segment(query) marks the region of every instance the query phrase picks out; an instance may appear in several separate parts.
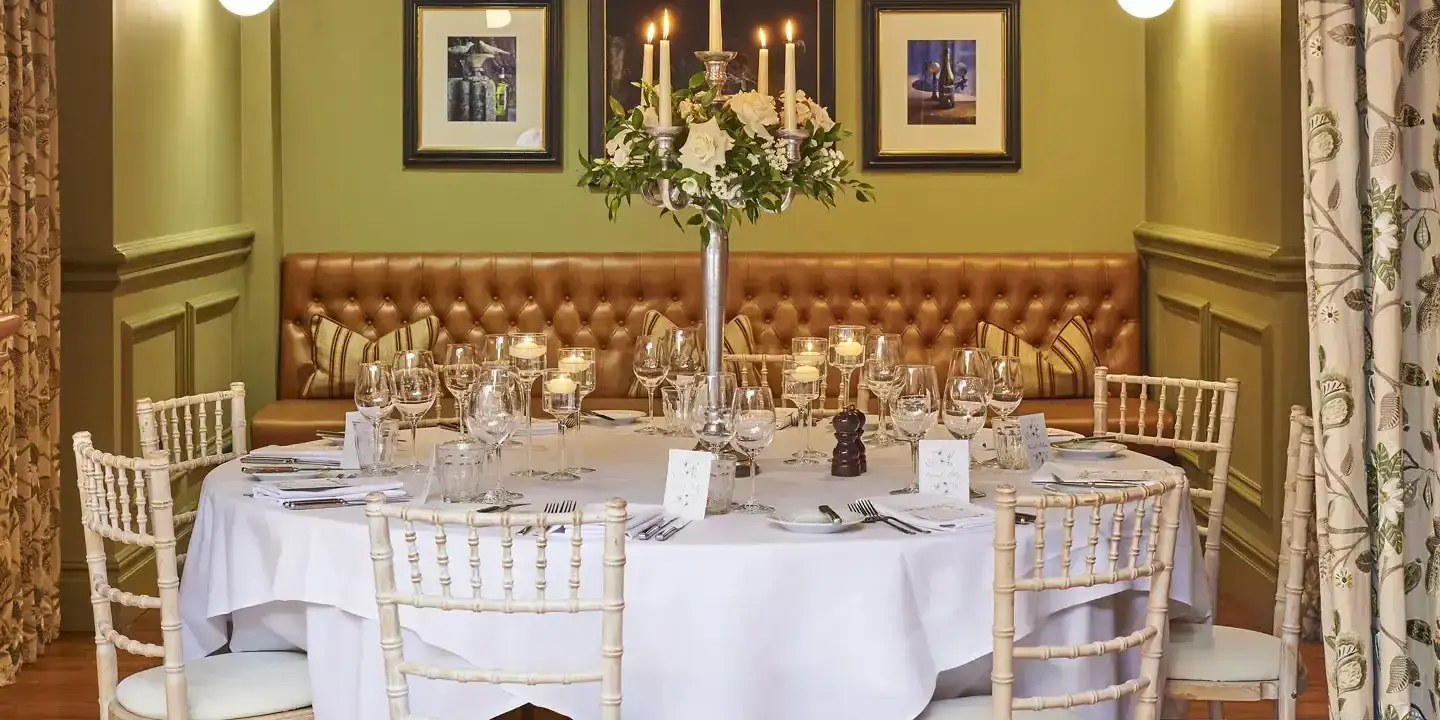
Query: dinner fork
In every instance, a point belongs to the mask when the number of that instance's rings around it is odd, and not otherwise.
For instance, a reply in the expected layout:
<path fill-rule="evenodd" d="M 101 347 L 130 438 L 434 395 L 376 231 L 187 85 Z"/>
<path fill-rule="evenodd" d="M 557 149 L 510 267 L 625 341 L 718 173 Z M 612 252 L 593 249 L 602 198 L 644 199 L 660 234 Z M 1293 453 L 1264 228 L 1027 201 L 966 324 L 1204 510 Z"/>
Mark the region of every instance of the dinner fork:
<path fill-rule="evenodd" d="M 896 530 L 909 535 L 913 535 L 917 533 L 889 518 L 881 515 L 874 511 L 873 504 L 867 512 L 862 502 L 853 502 L 846 505 L 850 511 L 862 516 L 864 522 L 868 523 L 883 522 Z"/>
<path fill-rule="evenodd" d="M 930 530 L 918 526 L 899 519 L 892 516 L 884 515 L 874 506 L 872 501 L 866 500 L 860 500 L 861 508 L 866 508 L 866 512 L 861 514 L 876 515 L 899 524 L 919 534 L 929 534 Z"/>
<path fill-rule="evenodd" d="M 576 509 L 577 503 L 573 501 L 556 502 L 546 503 L 541 514 L 562 514 L 572 512 Z M 535 526 L 527 526 L 518 533 L 521 535 L 527 535 L 535 529 Z"/>

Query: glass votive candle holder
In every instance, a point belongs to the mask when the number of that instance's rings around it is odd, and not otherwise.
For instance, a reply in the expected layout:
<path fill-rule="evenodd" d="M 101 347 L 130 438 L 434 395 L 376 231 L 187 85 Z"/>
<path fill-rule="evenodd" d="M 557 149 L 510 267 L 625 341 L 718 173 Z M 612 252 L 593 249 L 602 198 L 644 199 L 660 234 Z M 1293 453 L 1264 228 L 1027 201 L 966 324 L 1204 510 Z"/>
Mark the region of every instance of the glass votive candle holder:
<path fill-rule="evenodd" d="M 477 502 L 482 492 L 485 462 L 489 448 L 472 440 L 462 439 L 444 443 L 436 447 L 434 467 L 434 480 L 440 491 L 440 500 L 450 503 L 466 503 Z"/>
<path fill-rule="evenodd" d="M 721 515 L 729 513 L 731 508 L 736 476 L 736 464 L 735 459 L 727 455 L 717 454 L 711 466 L 711 477 L 707 495 L 706 510 L 707 515 Z"/>
<path fill-rule="evenodd" d="M 1013 470 L 1023 470 L 1028 468 L 1028 460 L 1026 454 L 1024 439 L 1020 433 L 1019 424 L 1012 420 L 1003 420 L 997 419 L 992 423 L 997 463 L 1002 469 Z"/>
<path fill-rule="evenodd" d="M 380 435 L 376 437 L 376 427 L 367 422 L 358 423 L 353 426 L 356 432 L 356 453 L 361 472 L 368 475 L 392 474 L 396 450 L 396 443 L 399 433 L 399 421 L 392 419 L 382 421 L 379 427 Z"/>

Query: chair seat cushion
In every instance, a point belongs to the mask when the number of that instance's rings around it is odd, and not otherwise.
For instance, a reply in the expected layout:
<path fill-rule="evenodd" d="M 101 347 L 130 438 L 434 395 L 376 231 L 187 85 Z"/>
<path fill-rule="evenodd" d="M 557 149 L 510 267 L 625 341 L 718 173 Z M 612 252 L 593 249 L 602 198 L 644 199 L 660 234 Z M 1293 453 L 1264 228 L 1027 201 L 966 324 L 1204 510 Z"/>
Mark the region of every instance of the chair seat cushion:
<path fill-rule="evenodd" d="M 916 720 L 988 720 L 992 717 L 992 698 L 988 696 L 978 696 L 931 702 Z M 1050 709 L 1037 711 L 1015 711 L 1013 717 L 1017 720 L 1080 720 L 1081 716 L 1068 709 Z"/>
<path fill-rule="evenodd" d="M 312 702 L 307 656 L 301 653 L 285 652 L 249 652 L 217 655 L 189 662 L 185 666 L 190 720 L 235 720 L 284 712 L 310 706 Z M 116 688 L 115 700 L 128 711 L 142 717 L 163 720 L 167 716 L 163 667 L 155 667 L 124 678 Z"/>
<path fill-rule="evenodd" d="M 1220 682 L 1240 682 L 1278 680 L 1280 671 L 1280 661 L 1283 643 L 1280 638 L 1247 629 L 1224 626 L 1209 626 L 1187 623 L 1173 623 L 1170 628 L 1171 636 L 1170 643 L 1165 652 L 1168 679 Z"/>

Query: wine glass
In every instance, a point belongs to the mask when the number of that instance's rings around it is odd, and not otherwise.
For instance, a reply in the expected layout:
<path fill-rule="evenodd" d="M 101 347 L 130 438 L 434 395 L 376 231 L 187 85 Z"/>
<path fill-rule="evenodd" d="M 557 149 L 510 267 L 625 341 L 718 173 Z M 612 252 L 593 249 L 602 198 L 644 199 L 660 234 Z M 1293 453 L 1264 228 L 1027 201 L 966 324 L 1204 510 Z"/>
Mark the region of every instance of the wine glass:
<path fill-rule="evenodd" d="M 534 470 L 533 415 L 531 408 L 534 381 L 542 375 L 545 369 L 547 349 L 547 336 L 542 333 L 526 333 L 512 332 L 505 363 L 509 365 L 519 379 L 524 400 L 525 428 L 526 469 L 514 471 L 511 475 L 532 477 L 545 475 L 545 472 Z"/>
<path fill-rule="evenodd" d="M 994 356 L 992 363 L 992 368 L 990 394 L 987 400 L 989 407 L 998 413 L 1003 423 L 1019 407 L 1024 395 L 1024 384 L 1020 358 L 1013 356 Z"/>
<path fill-rule="evenodd" d="M 469 414 L 467 402 L 471 387 L 474 383 L 480 366 L 480 359 L 478 349 L 475 345 L 467 343 L 452 343 L 447 347 L 442 372 L 445 385 L 458 402 L 457 411 L 461 434 L 468 434 L 466 423 Z"/>
<path fill-rule="evenodd" d="M 878 429 L 864 440 L 874 447 L 887 447 L 897 443 L 886 422 L 890 404 L 894 397 L 900 377 L 900 368 L 903 361 L 902 341 L 900 334 L 871 334 L 866 339 L 866 358 L 862 374 L 862 380 L 879 402 Z"/>
<path fill-rule="evenodd" d="M 710 451 L 718 455 L 731 441 L 735 434 L 735 407 L 733 403 L 737 385 L 735 372 L 722 371 L 705 373 L 697 377 L 688 411 L 690 427 L 698 441 Z"/>
<path fill-rule="evenodd" d="M 509 364 L 509 348 L 515 337 L 510 334 L 492 334 L 484 337 L 483 341 L 479 344 L 481 361 L 485 363 L 500 363 Z"/>
<path fill-rule="evenodd" d="M 840 371 L 840 393 L 837 403 L 837 409 L 844 409 L 849 401 L 849 390 L 853 371 L 863 365 L 865 354 L 865 343 L 868 330 L 864 326 L 848 325 L 836 325 L 829 328 L 830 363 Z"/>
<path fill-rule="evenodd" d="M 361 363 L 355 385 L 354 398 L 357 410 L 374 427 L 373 438 L 376 448 L 374 455 L 378 465 L 383 454 L 379 449 L 384 443 L 382 425 L 396 402 L 393 373 L 389 364 L 375 362 Z M 392 468 L 377 467 L 369 473 L 375 475 L 391 475 L 396 473 Z"/>
<path fill-rule="evenodd" d="M 672 386 L 683 388 L 693 384 L 695 376 L 705 371 L 703 354 L 700 334 L 696 328 L 677 328 L 669 329 L 666 336 L 667 362 L 667 379 Z"/>
<path fill-rule="evenodd" d="M 829 340 L 821 337 L 797 337 L 791 339 L 791 355 L 797 366 L 809 366 L 817 369 L 821 380 L 818 386 L 820 393 L 818 404 L 823 408 L 824 402 L 823 397 L 828 376 L 829 350 Z M 806 458 L 819 461 L 829 459 L 829 454 L 820 450 L 812 449 L 808 441 L 809 430 L 816 422 L 815 413 L 806 410 L 797 417 L 805 429 L 807 440 L 806 447 L 792 454 L 792 458 Z"/>
<path fill-rule="evenodd" d="M 794 403 L 802 417 L 809 412 L 810 405 L 821 397 L 821 389 L 824 378 L 818 367 L 811 365 L 800 365 L 793 357 L 786 360 L 782 367 L 782 397 Z M 821 460 L 802 453 L 785 460 L 786 465 L 803 465 L 820 464 Z M 810 426 L 806 424 L 804 431 L 806 448 L 810 448 Z"/>
<path fill-rule="evenodd" d="M 955 439 L 972 440 L 985 425 L 989 390 L 988 378 L 960 375 L 950 377 L 947 381 L 940 421 Z M 978 467 L 972 448 L 971 467 Z"/>
<path fill-rule="evenodd" d="M 487 363 L 479 369 L 470 410 L 469 426 L 473 437 L 486 446 L 490 455 L 489 463 L 495 486 L 479 497 L 479 502 L 494 505 L 506 505 L 523 498 L 522 494 L 508 490 L 503 485 L 503 478 L 500 468 L 500 451 L 522 424 L 528 399 L 522 397 L 518 380 L 508 365 L 500 363 Z"/>
<path fill-rule="evenodd" d="M 580 397 L 581 409 L 579 413 L 583 414 L 583 400 L 596 389 L 598 367 L 595 362 L 595 349 L 584 347 L 562 347 L 556 366 L 560 369 L 581 374 L 580 387 Z M 593 468 L 578 466 L 565 469 L 580 474 L 594 472 Z M 578 434 L 584 422 L 576 422 L 575 429 Z"/>
<path fill-rule="evenodd" d="M 731 506 L 733 511 L 750 514 L 769 513 L 775 509 L 758 501 L 755 459 L 773 441 L 776 427 L 776 416 L 775 405 L 771 391 L 766 387 L 740 387 L 733 394 L 734 424 L 735 428 L 732 446 L 746 458 L 750 465 L 751 492 L 748 501 Z"/>
<path fill-rule="evenodd" d="M 409 424 L 411 432 L 411 462 L 396 469 L 400 471 L 417 472 L 425 470 L 426 466 L 420 459 L 418 449 L 418 426 L 421 418 L 429 412 L 436 402 L 438 391 L 438 378 L 433 369 L 422 367 L 400 367 L 398 362 L 397 367 L 393 369 L 395 406 L 402 418 Z"/>
<path fill-rule="evenodd" d="M 633 367 L 634 375 L 647 391 L 647 414 L 645 426 L 637 430 L 637 434 L 650 435 L 663 434 L 654 426 L 653 405 L 655 390 L 666 379 L 668 354 L 667 349 L 668 343 L 666 339 L 649 336 L 637 338 L 634 354 Z"/>
<path fill-rule="evenodd" d="M 930 365 L 901 365 L 900 378 L 894 398 L 891 402 L 892 419 L 897 434 L 911 446 L 912 471 L 911 483 L 906 487 L 892 492 L 892 494 L 912 494 L 918 492 L 918 443 L 936 423 L 940 397 L 935 369 Z"/>
<path fill-rule="evenodd" d="M 992 373 L 992 357 L 989 351 L 973 347 L 962 347 L 954 350 L 947 377 L 965 376 L 979 378 L 988 381 Z"/>
<path fill-rule="evenodd" d="M 565 442 L 567 421 L 580 411 L 581 394 L 580 390 L 584 372 L 578 373 L 557 368 L 544 370 L 541 383 L 542 397 L 542 408 L 556 419 L 559 436 L 559 470 L 543 475 L 541 480 L 553 482 L 579 480 L 581 475 L 566 468 Z"/>

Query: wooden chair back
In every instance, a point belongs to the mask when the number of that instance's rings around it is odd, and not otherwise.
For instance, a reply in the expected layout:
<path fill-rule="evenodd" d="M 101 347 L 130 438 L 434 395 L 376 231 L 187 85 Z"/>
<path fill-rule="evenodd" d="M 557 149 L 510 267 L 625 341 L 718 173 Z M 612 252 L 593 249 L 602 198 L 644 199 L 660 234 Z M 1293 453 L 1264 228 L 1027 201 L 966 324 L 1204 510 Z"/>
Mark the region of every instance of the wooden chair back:
<path fill-rule="evenodd" d="M 1118 394 L 1118 433 L 1114 433 L 1118 442 L 1214 453 L 1210 488 L 1190 488 L 1191 498 L 1206 501 L 1206 521 L 1197 528 L 1205 540 L 1204 562 L 1212 608 L 1218 605 L 1219 567 L 1239 384 L 1237 379 L 1231 378 L 1222 382 L 1108 373 L 1108 368 L 1100 367 L 1095 371 L 1094 393 L 1094 434 L 1110 433 L 1109 398 Z M 1134 423 L 1129 421 L 1128 404 L 1132 394 L 1139 401 Z M 1155 423 L 1152 429 L 1148 422 L 1147 408 L 1152 401 L 1155 405 Z M 1172 391 L 1174 412 L 1170 427 L 1166 427 L 1166 413 L 1171 407 Z"/>
<path fill-rule="evenodd" d="M 137 401 L 136 408 L 139 422 L 142 453 L 147 457 L 156 450 L 167 451 L 171 473 L 180 474 L 195 468 L 215 466 L 245 454 L 249 449 L 245 402 L 245 385 L 240 382 L 232 382 L 229 390 L 157 401 L 145 397 Z M 226 437 L 223 431 L 227 406 L 229 414 L 230 450 L 225 450 Z"/>
<path fill-rule="evenodd" d="M 1285 480 L 1285 495 L 1272 634 L 1282 639 L 1283 649 L 1278 691 L 1282 719 L 1294 720 L 1294 701 L 1298 694 L 1300 625 L 1304 584 L 1305 562 L 1314 504 L 1315 462 L 1314 423 L 1301 406 L 1292 407 Z M 1289 704 L 1288 719 L 1283 709 Z"/>
<path fill-rule="evenodd" d="M 1052 494 L 1018 496 L 1014 486 L 1004 485 L 996 491 L 994 641 L 992 692 L 995 720 L 1008 720 L 1015 711 L 1075 707 L 1139 696 L 1135 710 L 1125 716 L 1145 720 L 1157 718 L 1162 652 L 1167 624 L 1170 582 L 1185 479 L 1179 468 L 1167 471 L 1162 479 L 1128 488 L 1081 494 Z M 1119 637 L 1079 645 L 1015 646 L 1016 591 L 1041 592 L 1128 582 L 1149 578 L 1146 621 L 1142 629 Z M 1014 661 L 1092 657 L 1121 652 L 1140 646 L 1142 655 L 1139 676 L 1113 686 L 1071 694 L 1015 698 Z M 1017 507 L 1035 510 L 1033 574 L 1017 578 Z M 1062 536 L 1058 567 L 1047 571 L 1046 532 L 1048 514 L 1061 514 Z M 1087 538 L 1082 547 L 1074 548 L 1077 531 Z M 1080 508 L 1088 509 L 1087 517 L 1077 517 Z"/>
<path fill-rule="evenodd" d="M 188 720 L 187 687 L 184 672 L 179 604 L 179 561 L 176 551 L 176 524 L 193 520 L 193 513 L 178 516 L 173 513 L 169 460 L 164 451 L 154 451 L 144 460 L 103 453 L 92 446 L 91 433 L 82 431 L 73 436 L 92 609 L 94 617 L 100 706 L 103 718 L 111 706 L 118 681 L 116 649 L 139 655 L 163 659 L 166 704 L 169 720 Z M 107 540 L 119 544 L 154 548 L 158 584 L 156 596 L 133 594 L 110 585 L 107 568 Z M 111 602 L 127 607 L 159 611 L 163 645 L 158 646 L 137 641 L 117 631 L 112 613 Z"/>
<path fill-rule="evenodd" d="M 534 513 L 496 513 L 387 504 L 383 494 L 368 495 L 366 507 L 380 625 L 380 634 L 391 720 L 411 720 L 406 676 L 414 675 L 437 680 L 531 685 L 548 684 L 600 683 L 601 720 L 621 719 L 621 673 L 627 509 L 624 499 L 610 499 L 603 511 L 556 514 Z M 430 666 L 411 662 L 404 659 L 399 606 L 420 608 L 485 612 L 550 614 L 601 613 L 601 669 L 597 672 L 573 673 L 529 673 Z M 582 524 L 604 524 L 602 589 L 599 597 L 584 598 L 580 594 L 583 540 Z M 567 526 L 570 546 L 568 596 L 560 600 L 547 597 L 547 551 L 552 527 Z M 536 548 L 534 598 L 516 598 L 513 544 L 518 530 L 531 526 Z M 480 529 L 499 528 L 500 534 L 502 579 L 499 599 L 482 596 Z M 468 549 L 469 597 L 453 593 L 447 526 L 458 526 Z M 435 592 L 422 592 L 424 581 L 415 524 L 431 525 L 435 546 Z M 392 519 L 401 523 L 410 567 L 410 592 L 397 590 L 390 525 Z"/>

